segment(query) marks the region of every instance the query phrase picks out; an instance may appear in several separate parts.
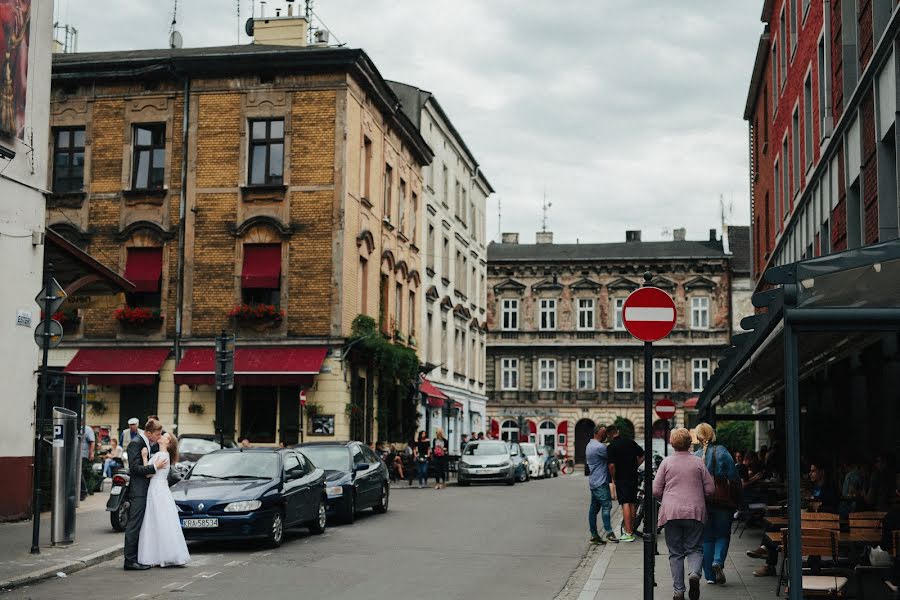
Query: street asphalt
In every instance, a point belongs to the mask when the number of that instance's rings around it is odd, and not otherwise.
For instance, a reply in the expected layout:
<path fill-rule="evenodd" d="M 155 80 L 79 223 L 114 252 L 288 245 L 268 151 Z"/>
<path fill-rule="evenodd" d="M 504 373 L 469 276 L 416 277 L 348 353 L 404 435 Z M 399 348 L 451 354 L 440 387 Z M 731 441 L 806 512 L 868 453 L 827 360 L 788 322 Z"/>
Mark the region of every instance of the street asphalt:
<path fill-rule="evenodd" d="M 312 536 L 304 530 L 291 531 L 281 548 L 272 550 L 244 543 L 191 545 L 192 563 L 184 568 L 155 569 L 145 572 L 124 572 L 118 558 L 70 575 L 3 593 L 4 598 L 55 599 L 64 598 L 145 599 L 156 598 L 277 599 L 282 598 L 391 599 L 439 596 L 444 599 L 505 598 L 551 600 L 560 592 L 588 549 L 586 514 L 589 497 L 584 476 L 575 475 L 514 485 L 476 486 L 462 488 L 452 485 L 444 490 L 397 487 L 392 490 L 389 512 L 385 515 L 361 514 L 353 526 L 329 526 L 324 536 Z"/>

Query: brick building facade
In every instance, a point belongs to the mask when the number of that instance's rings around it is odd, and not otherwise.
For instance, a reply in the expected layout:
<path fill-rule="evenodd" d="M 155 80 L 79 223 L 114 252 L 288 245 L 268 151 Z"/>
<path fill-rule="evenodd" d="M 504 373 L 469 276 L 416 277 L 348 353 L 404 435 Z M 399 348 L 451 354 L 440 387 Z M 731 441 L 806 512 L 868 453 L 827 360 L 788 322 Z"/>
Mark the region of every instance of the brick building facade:
<path fill-rule="evenodd" d="M 299 30 L 286 44 L 61 55 L 54 60 L 50 147 L 55 159 L 48 203 L 48 224 L 137 283 L 138 292 L 111 303 L 88 305 L 77 311 L 78 326 L 55 354 L 56 364 L 88 384 L 89 423 L 121 430 L 127 418 L 158 414 L 167 425 L 183 432 L 211 432 L 216 410 L 211 375 L 213 338 L 223 329 L 237 332 L 236 387 L 227 397 L 223 418 L 225 432 L 259 443 L 296 442 L 299 436 L 299 391 L 303 388 L 319 419 L 306 419 L 305 434 L 374 440 L 383 437 L 377 416 L 399 420 L 406 407 L 380 401 L 372 370 L 346 350 L 356 315 L 369 315 L 401 342 L 413 339 L 419 314 L 422 166 L 430 163 L 432 152 L 399 107 L 397 98 L 362 50 L 305 46 L 305 19 L 280 18 Z M 128 355 L 134 366 L 116 368 Z M 257 23 L 260 32 L 276 18 Z M 352 427 L 350 414 L 364 415 Z"/>
<path fill-rule="evenodd" d="M 529 439 L 551 446 L 562 445 L 579 463 L 595 423 L 612 424 L 619 416 L 631 422 L 640 440 L 643 430 L 643 344 L 631 337 L 622 324 L 622 302 L 642 284 L 646 270 L 654 274 L 653 283 L 670 294 L 676 303 L 677 323 L 671 335 L 654 345 L 654 399 L 671 398 L 677 405 L 676 424 L 685 424 L 685 403 L 701 391 L 731 339 L 732 301 L 731 297 L 732 259 L 712 230 L 708 241 L 685 241 L 684 230 L 677 230 L 675 242 L 641 242 L 639 232 L 628 232 L 628 242 L 599 244 L 553 244 L 551 232 L 537 233 L 537 244 L 518 244 L 518 234 L 504 234 L 502 243 L 488 247 L 488 319 L 489 331 L 487 360 L 488 410 L 491 432 L 504 438 Z"/>

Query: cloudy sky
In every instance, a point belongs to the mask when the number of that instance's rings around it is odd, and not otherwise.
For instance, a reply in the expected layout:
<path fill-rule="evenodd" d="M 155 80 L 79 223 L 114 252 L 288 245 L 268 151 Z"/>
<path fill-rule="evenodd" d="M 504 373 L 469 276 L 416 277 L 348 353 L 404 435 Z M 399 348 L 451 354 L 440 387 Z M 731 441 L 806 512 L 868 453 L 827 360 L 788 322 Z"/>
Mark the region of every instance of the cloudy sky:
<path fill-rule="evenodd" d="M 551 203 L 547 225 L 559 242 L 624 240 L 625 229 L 642 229 L 644 239 L 664 239 L 663 230 L 686 226 L 689 238 L 703 239 L 720 223 L 720 197 L 734 208 L 729 223 L 748 224 L 747 124 L 741 119 L 759 33 L 761 0 L 552 0 L 316 0 L 313 10 L 341 42 L 366 50 L 385 78 L 403 81 L 434 92 L 465 139 L 497 192 L 488 205 L 488 237 L 496 240 L 499 230 L 521 232 L 523 242 L 533 242 L 533 232 L 540 229 L 544 192 Z M 175 0 L 55 0 L 59 19 L 79 29 L 79 51 L 165 47 Z M 178 0 L 178 26 L 188 47 L 249 42 L 241 32 L 254 0 Z M 270 16 L 285 0 L 270 0 L 265 9 Z M 498 201 L 502 203 L 502 220 L 498 225 Z"/>

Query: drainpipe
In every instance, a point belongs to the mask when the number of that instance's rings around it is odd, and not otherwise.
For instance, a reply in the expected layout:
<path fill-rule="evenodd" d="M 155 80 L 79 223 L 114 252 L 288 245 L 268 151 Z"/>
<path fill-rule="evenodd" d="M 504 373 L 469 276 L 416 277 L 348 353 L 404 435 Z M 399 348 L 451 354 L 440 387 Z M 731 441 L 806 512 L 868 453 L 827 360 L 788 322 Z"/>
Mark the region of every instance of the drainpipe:
<path fill-rule="evenodd" d="M 179 201 L 178 252 L 176 304 L 176 315 L 174 349 L 176 367 L 181 358 L 181 341 L 183 330 L 184 284 L 184 275 L 186 219 L 188 155 L 190 96 L 191 78 L 186 74 L 184 81 L 184 97 L 182 143 L 181 185 Z M 174 385 L 173 406 L 174 414 L 173 421 L 173 429 L 177 435 L 180 407 L 180 385 Z"/>

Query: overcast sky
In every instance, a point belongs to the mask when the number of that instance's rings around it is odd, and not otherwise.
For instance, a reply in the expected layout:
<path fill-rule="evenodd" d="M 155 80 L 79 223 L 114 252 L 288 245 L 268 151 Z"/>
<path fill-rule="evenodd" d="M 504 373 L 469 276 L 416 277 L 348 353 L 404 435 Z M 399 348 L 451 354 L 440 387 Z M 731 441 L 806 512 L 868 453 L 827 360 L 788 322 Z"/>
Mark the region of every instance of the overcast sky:
<path fill-rule="evenodd" d="M 552 0 L 316 0 L 313 9 L 341 42 L 366 50 L 385 78 L 403 81 L 435 93 L 497 192 L 488 202 L 488 238 L 497 239 L 499 230 L 521 232 L 521 242 L 532 242 L 541 225 L 543 192 L 552 203 L 547 224 L 558 242 L 624 241 L 625 229 L 641 229 L 645 240 L 663 239 L 663 230 L 686 226 L 689 239 L 704 239 L 720 222 L 720 195 L 733 209 L 731 224 L 749 223 L 747 124 L 741 118 L 759 35 L 761 0 Z M 166 47 L 174 0 L 55 0 L 60 20 L 79 29 L 79 51 Z M 241 24 L 250 14 L 252 0 L 241 0 L 239 21 L 236 0 L 179 0 L 178 25 L 187 47 L 248 43 Z M 285 0 L 270 0 L 265 9 L 270 16 Z M 502 202 L 502 225 L 498 227 L 498 201 Z"/>

